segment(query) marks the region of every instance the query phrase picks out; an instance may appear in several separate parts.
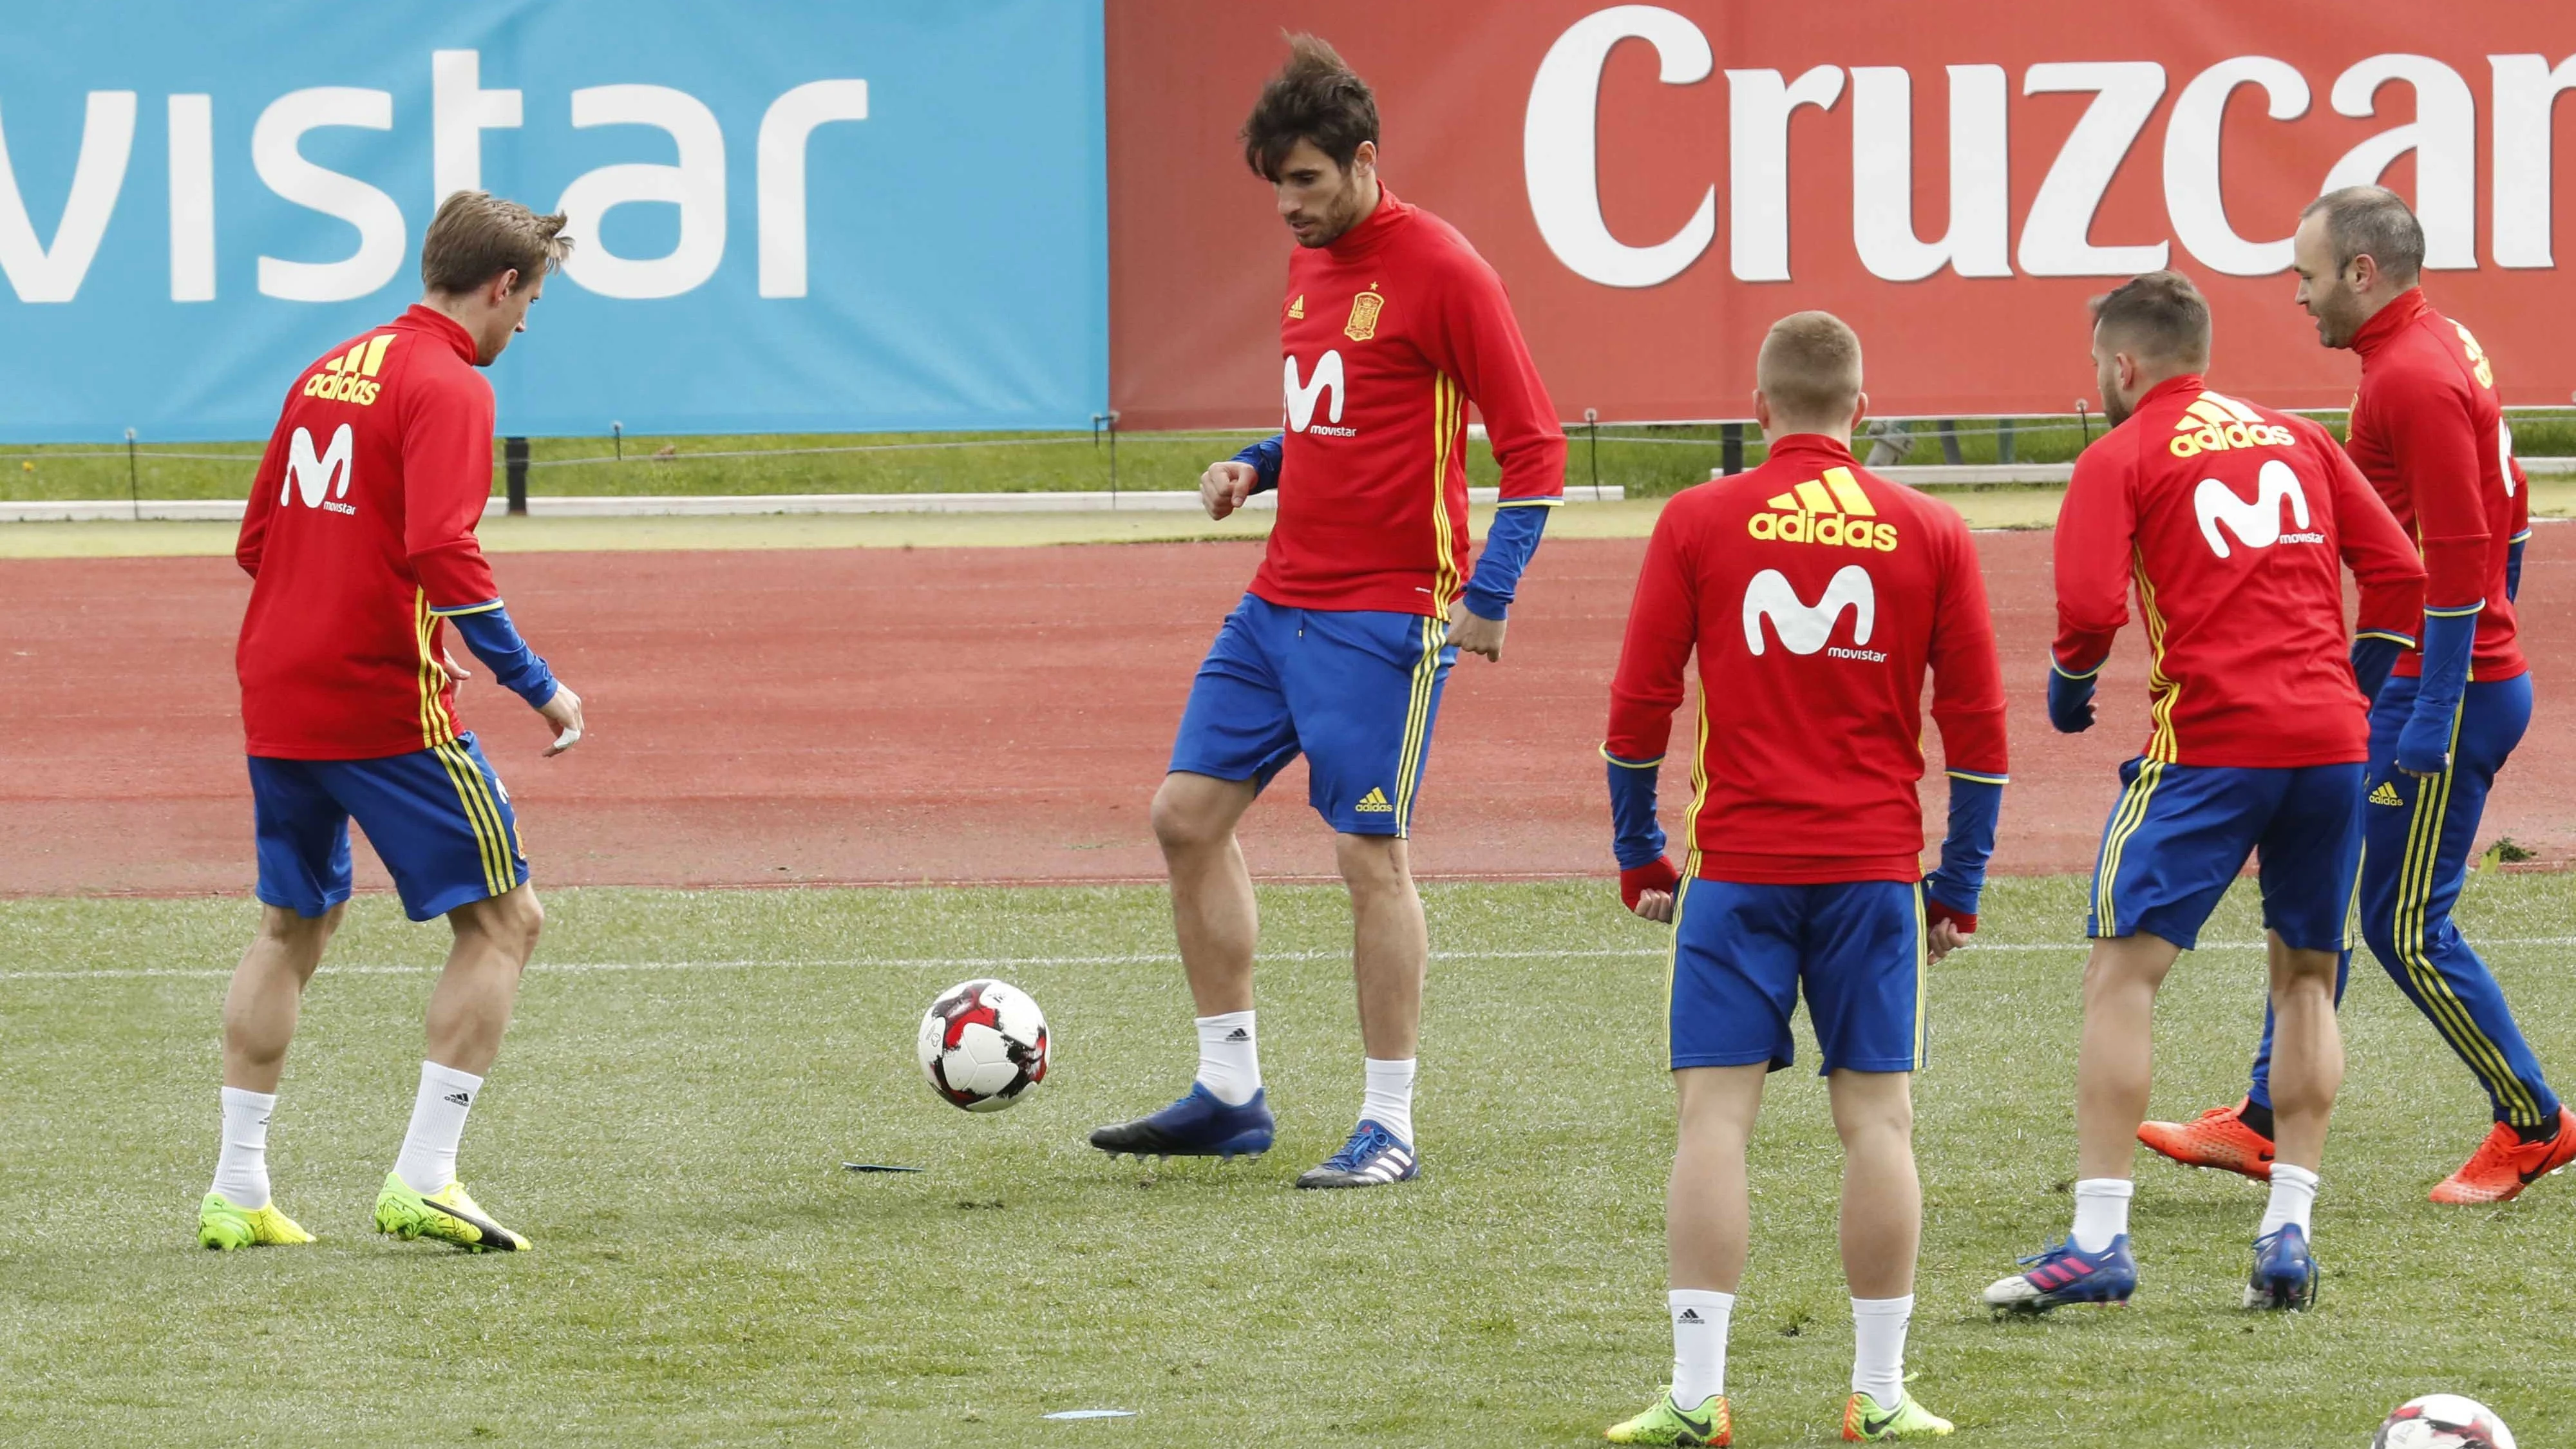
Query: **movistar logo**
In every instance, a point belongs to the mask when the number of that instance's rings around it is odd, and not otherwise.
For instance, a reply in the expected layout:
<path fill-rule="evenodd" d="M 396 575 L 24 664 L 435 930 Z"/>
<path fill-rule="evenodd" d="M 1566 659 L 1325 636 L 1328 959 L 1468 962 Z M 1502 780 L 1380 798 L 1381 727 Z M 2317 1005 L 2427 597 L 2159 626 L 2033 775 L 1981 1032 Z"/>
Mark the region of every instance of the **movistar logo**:
<path fill-rule="evenodd" d="M 292 502 L 300 495 L 306 506 L 353 514 L 354 507 L 345 503 L 327 502 L 326 498 L 346 498 L 353 466 L 354 440 L 351 425 L 342 422 L 333 433 L 326 449 L 317 458 L 312 435 L 304 426 L 298 425 L 289 439 L 286 473 L 279 499 L 281 506 Z"/>
<path fill-rule="evenodd" d="M 1301 381 L 1296 356 L 1285 357 L 1283 383 L 1287 424 L 1291 431 L 1303 433 L 1310 430 L 1319 398 L 1329 390 L 1331 395 L 1327 419 L 1332 424 L 1340 424 L 1345 393 L 1344 364 L 1340 354 L 1337 349 L 1326 352 L 1316 365 L 1311 377 Z M 1314 428 L 1313 430 L 1347 436 L 1350 432 L 1337 428 Z"/>
<path fill-rule="evenodd" d="M 1812 655 L 1824 649 L 1846 608 L 1855 616 L 1854 645 L 1867 645 L 1874 629 L 1875 593 L 1870 576 L 1859 565 L 1846 565 L 1831 578 L 1817 604 L 1808 607 L 1782 572 L 1766 569 L 1754 576 L 1745 595 L 1742 618 L 1747 647 L 1755 657 L 1766 653 L 1763 620 L 1768 619 L 1782 646 L 1798 656 Z M 1836 652 L 1883 663 L 1884 655 L 1872 651 L 1853 650 Z"/>
<path fill-rule="evenodd" d="M 2282 542 L 2323 543 L 2323 534 L 2307 531 L 2311 522 L 2308 504 L 2295 471 L 2286 463 L 2277 459 L 2264 462 L 2257 476 L 2257 497 L 2250 502 L 2240 498 L 2229 485 L 2216 478 L 2203 478 L 2194 493 L 2194 507 L 2204 539 L 2221 560 L 2231 557 L 2231 548 L 2219 525 L 2223 523 L 2246 548 L 2263 549 Z M 2284 532 L 2281 526 L 2282 503 L 2287 502 L 2299 532 Z"/>
<path fill-rule="evenodd" d="M 1875 507 L 1848 467 L 1827 468 L 1821 478 L 1799 482 L 1792 490 L 1769 499 L 1766 507 L 1777 512 L 1757 512 L 1748 519 L 1747 532 L 1756 539 L 1893 551 L 1899 542 L 1894 524 L 1868 521 L 1876 518 Z"/>
<path fill-rule="evenodd" d="M 2191 458 L 2202 452 L 2265 446 L 2284 447 L 2292 445 L 2294 437 L 2288 428 L 2270 424 L 2245 403 L 2214 392 L 2204 392 L 2187 407 L 2183 416 L 2175 422 L 2175 435 L 2168 448 L 2178 458 Z"/>

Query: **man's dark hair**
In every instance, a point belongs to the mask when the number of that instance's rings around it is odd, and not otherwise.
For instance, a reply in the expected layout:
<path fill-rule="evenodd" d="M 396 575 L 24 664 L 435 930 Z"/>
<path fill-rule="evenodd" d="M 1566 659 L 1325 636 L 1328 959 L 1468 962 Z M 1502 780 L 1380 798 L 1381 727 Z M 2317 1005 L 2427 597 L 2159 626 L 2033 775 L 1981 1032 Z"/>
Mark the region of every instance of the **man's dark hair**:
<path fill-rule="evenodd" d="M 2394 192 L 2373 184 L 2343 188 L 2319 197 L 2302 211 L 2302 219 L 2322 213 L 2326 219 L 2326 235 L 2334 251 L 2338 273 L 2360 255 L 2369 255 L 2394 282 L 2411 287 L 2419 277 L 2426 245 L 2421 225 L 2407 203 Z"/>
<path fill-rule="evenodd" d="M 1379 140 L 1379 117 L 1372 90 L 1327 43 L 1312 34 L 1289 35 L 1290 58 L 1266 83 L 1241 133 L 1246 163 L 1254 172 L 1275 183 L 1287 157 L 1300 141 L 1311 142 L 1341 169 L 1348 170 L 1360 144 Z"/>
<path fill-rule="evenodd" d="M 2136 277 L 2107 294 L 2093 299 L 2090 304 L 2097 328 L 2107 341 L 2139 358 L 2196 370 L 2208 365 L 2212 335 L 2211 315 L 2205 297 L 2188 277 L 2174 270 L 2161 270 Z"/>

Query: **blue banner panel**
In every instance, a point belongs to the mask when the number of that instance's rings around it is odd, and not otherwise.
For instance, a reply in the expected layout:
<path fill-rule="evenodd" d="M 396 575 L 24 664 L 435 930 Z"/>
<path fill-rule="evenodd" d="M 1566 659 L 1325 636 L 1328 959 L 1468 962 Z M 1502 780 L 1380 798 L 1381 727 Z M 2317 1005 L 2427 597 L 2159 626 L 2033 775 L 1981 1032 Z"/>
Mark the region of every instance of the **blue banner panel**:
<path fill-rule="evenodd" d="M 575 252 L 492 375 L 505 433 L 812 431 L 1085 427 L 1107 398 L 1106 199 L 1101 0 L 897 0 L 702 4 L 683 0 L 492 0 L 396 5 L 101 0 L 80 6 L 18 7 L 0 44 L 0 438 L 17 441 L 264 439 L 290 379 L 329 345 L 397 314 L 418 296 L 420 239 L 439 197 L 470 186 L 571 215 Z"/>

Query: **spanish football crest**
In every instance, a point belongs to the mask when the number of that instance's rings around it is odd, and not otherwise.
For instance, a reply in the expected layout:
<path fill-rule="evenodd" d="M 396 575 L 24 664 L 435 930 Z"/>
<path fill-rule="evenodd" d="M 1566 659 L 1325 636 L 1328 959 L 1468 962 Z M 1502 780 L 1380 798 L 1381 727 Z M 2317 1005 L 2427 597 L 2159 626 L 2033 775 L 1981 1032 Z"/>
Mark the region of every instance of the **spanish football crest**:
<path fill-rule="evenodd" d="M 1344 330 L 1347 336 L 1356 342 L 1372 339 L 1385 300 L 1382 295 L 1373 290 L 1364 290 L 1354 297 L 1351 312 Z"/>

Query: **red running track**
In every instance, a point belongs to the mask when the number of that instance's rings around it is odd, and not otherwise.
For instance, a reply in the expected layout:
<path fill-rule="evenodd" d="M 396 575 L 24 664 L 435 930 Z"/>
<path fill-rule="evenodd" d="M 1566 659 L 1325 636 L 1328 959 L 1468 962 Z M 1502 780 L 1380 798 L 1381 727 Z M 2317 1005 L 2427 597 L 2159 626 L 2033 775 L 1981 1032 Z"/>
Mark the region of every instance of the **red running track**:
<path fill-rule="evenodd" d="M 1144 815 L 1194 666 L 1257 559 L 1253 543 L 989 549 L 519 554 L 498 560 L 515 615 L 586 700 L 593 736 L 566 758 L 539 760 L 544 728 L 516 701 L 477 681 L 463 706 L 512 791 L 541 883 L 718 886 L 840 882 L 1118 881 L 1160 877 Z M 254 874 L 230 651 L 247 584 L 226 559 L 19 561 L 0 566 L 0 889 L 14 894 L 243 892 Z M 1504 665 L 1465 659 L 1450 682 L 1414 834 L 1417 869 L 1428 876 L 1604 875 L 1609 866 L 1598 742 L 1610 669 L 1643 541 L 1551 541 L 1521 592 Z M 2038 685 L 2051 618 L 2047 533 L 1980 534 L 2011 686 L 2014 772 L 1996 868 L 2038 874 L 2088 869 L 2118 763 L 2144 739 L 2142 646 L 2131 630 L 2104 676 L 2102 727 L 2069 739 L 2046 729 Z M 2541 693 L 2539 719 L 2496 795 L 2483 838 L 2509 833 L 2554 862 L 2576 858 L 2576 759 L 2555 682 L 2576 677 L 2575 614 L 2562 605 L 2525 616 Z M 1248 818 L 1245 849 L 1264 876 L 1325 876 L 1330 839 L 1304 804 L 1304 772 L 1292 767 Z M 2533 602 L 2576 598 L 2576 528 L 2540 529 L 2523 596 Z M 362 885 L 386 882 L 362 849 Z"/>

